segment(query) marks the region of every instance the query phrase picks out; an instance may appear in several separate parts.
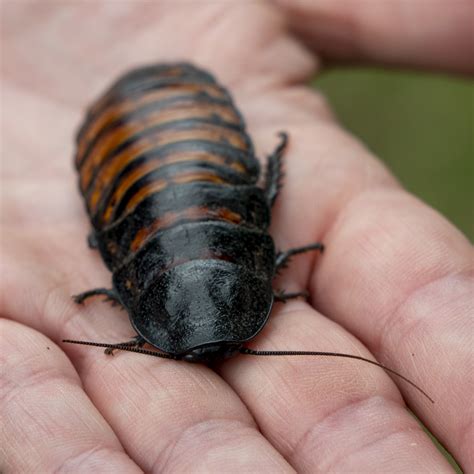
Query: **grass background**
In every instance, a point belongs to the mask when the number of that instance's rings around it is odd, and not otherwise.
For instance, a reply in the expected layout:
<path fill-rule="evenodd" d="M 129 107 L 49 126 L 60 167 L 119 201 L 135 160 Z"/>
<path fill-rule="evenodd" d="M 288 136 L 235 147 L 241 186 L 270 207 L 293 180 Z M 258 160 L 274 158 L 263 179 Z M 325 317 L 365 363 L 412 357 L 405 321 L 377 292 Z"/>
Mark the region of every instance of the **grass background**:
<path fill-rule="evenodd" d="M 355 134 L 378 156 L 383 160 L 407 189 L 438 210 L 465 233 L 470 240 L 474 241 L 474 178 L 473 127 L 474 87 L 473 82 L 462 78 L 442 75 L 363 68 L 331 70 L 322 74 L 314 83 L 315 87 L 326 95 L 344 126 Z"/>

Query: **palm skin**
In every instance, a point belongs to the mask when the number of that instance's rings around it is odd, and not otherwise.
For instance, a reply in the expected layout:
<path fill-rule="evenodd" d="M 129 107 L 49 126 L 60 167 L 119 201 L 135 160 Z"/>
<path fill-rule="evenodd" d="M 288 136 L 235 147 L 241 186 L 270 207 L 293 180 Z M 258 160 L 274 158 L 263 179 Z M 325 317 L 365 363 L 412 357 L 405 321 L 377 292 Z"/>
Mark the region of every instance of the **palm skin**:
<path fill-rule="evenodd" d="M 468 241 L 443 218 L 400 188 L 395 179 L 367 150 L 339 128 L 323 99 L 303 85 L 317 69 L 318 58 L 286 31 L 285 4 L 254 3 L 231 7 L 219 3 L 163 4 L 108 6 L 11 4 L 5 7 L 3 108 L 2 291 L 3 432 L 1 446 L 5 472 L 95 471 L 100 472 L 320 472 L 375 471 L 422 472 L 449 471 L 449 466 L 404 407 L 403 399 L 466 468 L 472 467 L 472 355 L 470 345 L 472 330 L 472 249 Z M 81 308 L 72 303 L 71 295 L 96 286 L 107 286 L 111 278 L 97 254 L 86 247 L 88 224 L 72 167 L 73 134 L 85 107 L 118 73 L 137 64 L 188 59 L 210 69 L 231 91 L 248 124 L 261 157 L 273 150 L 279 130 L 289 131 L 291 142 L 286 155 L 284 187 L 274 207 L 272 233 L 279 248 L 285 249 L 323 240 L 327 247 L 324 255 L 296 256 L 275 286 L 292 292 L 308 288 L 311 300 L 276 304 L 269 323 L 249 347 L 272 350 L 316 350 L 339 351 L 375 358 L 420 383 L 437 402 L 433 405 L 411 388 L 368 364 L 337 359 L 236 357 L 213 370 L 206 367 L 124 353 L 111 358 L 94 349 L 61 344 L 63 338 L 118 342 L 133 335 L 126 313 L 96 300 Z"/>

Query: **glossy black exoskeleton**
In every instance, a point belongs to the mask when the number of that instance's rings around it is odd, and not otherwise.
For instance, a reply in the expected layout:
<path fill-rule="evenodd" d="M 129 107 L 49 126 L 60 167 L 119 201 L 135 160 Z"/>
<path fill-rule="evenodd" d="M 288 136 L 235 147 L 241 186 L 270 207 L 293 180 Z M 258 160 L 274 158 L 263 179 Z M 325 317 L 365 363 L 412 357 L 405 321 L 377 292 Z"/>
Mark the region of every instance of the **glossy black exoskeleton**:
<path fill-rule="evenodd" d="M 293 255 L 313 250 L 323 250 L 323 244 L 316 243 L 282 252 L 275 252 L 273 240 L 268 232 L 271 208 L 282 184 L 281 162 L 288 135 L 280 132 L 281 142 L 268 159 L 263 185 L 259 187 L 260 168 L 242 117 L 235 107 L 229 93 L 209 74 L 189 64 L 165 64 L 136 69 L 120 78 L 91 108 L 77 136 L 76 166 L 78 170 L 80 187 L 93 228 L 88 240 L 90 247 L 99 250 L 105 263 L 113 273 L 113 289 L 98 288 L 74 296 L 77 304 L 94 295 L 103 295 L 126 310 L 137 335 L 131 341 L 115 344 L 70 340 L 64 342 L 106 347 L 106 354 L 118 349 L 192 362 L 213 363 L 239 353 L 258 356 L 325 356 L 355 359 L 375 365 L 403 379 L 433 402 L 425 392 L 404 376 L 372 360 L 350 354 L 314 351 L 258 351 L 242 346 L 260 332 L 266 323 L 275 300 L 284 301 L 307 294 L 272 291 L 272 280 Z M 161 352 L 142 349 L 144 343 L 148 343 Z"/>
<path fill-rule="evenodd" d="M 126 309 L 138 336 L 124 345 L 138 348 L 146 342 L 166 353 L 188 361 L 209 362 L 231 356 L 261 331 L 267 321 L 275 298 L 284 301 L 304 294 L 273 293 L 271 281 L 293 254 L 324 248 L 319 243 L 277 254 L 268 230 L 271 209 L 281 185 L 281 158 L 287 143 L 287 135 L 281 132 L 281 143 L 268 159 L 263 187 L 257 185 L 260 169 L 242 117 L 235 107 L 229 94 L 211 75 L 189 64 L 171 64 L 141 68 L 124 75 L 93 105 L 78 135 L 76 162 L 80 177 L 80 185 L 94 229 L 89 239 L 91 246 L 98 248 L 106 264 L 113 272 L 113 289 L 95 289 L 76 296 L 76 301 L 81 303 L 90 296 L 103 294 Z"/>

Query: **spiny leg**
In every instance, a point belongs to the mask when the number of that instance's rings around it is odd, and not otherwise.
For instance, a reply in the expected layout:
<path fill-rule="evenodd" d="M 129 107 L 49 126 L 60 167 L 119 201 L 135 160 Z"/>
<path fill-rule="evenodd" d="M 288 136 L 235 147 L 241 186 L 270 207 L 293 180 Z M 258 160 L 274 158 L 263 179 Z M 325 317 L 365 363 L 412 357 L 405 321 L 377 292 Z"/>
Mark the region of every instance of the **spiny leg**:
<path fill-rule="evenodd" d="M 85 300 L 91 297 L 99 295 L 106 295 L 106 301 L 110 301 L 113 306 L 118 305 L 122 307 L 123 306 L 117 293 L 113 289 L 99 288 L 95 288 L 97 289 L 90 290 L 73 296 L 74 302 L 78 304 L 83 304 Z"/>
<path fill-rule="evenodd" d="M 108 355 L 113 355 L 114 350 L 120 349 L 120 346 L 124 346 L 137 348 L 141 348 L 146 342 L 145 338 L 144 340 L 139 334 L 132 339 L 128 341 L 120 343 L 114 344 L 110 347 L 106 348 L 103 352 Z"/>
<path fill-rule="evenodd" d="M 282 252 L 278 253 L 275 260 L 275 266 L 276 272 L 286 267 L 291 257 L 298 254 L 303 253 L 314 250 L 318 250 L 322 252 L 324 249 L 324 245 L 321 243 L 315 243 L 309 245 L 295 248 Z M 287 293 L 283 290 L 274 291 L 274 300 L 286 303 L 290 299 L 301 297 L 305 299 L 309 298 L 309 293 L 306 291 Z"/>
<path fill-rule="evenodd" d="M 282 167 L 282 158 L 288 142 L 288 135 L 284 132 L 280 132 L 279 134 L 281 141 L 273 153 L 268 157 L 267 166 L 265 177 L 264 190 L 269 205 L 272 206 L 282 186 L 282 180 L 283 176 Z"/>
<path fill-rule="evenodd" d="M 287 250 L 283 252 L 279 252 L 276 256 L 275 263 L 275 270 L 277 271 L 282 269 L 286 267 L 288 263 L 292 256 L 314 250 L 318 250 L 322 252 L 324 251 L 324 245 L 318 242 L 313 244 L 312 244 Z"/>

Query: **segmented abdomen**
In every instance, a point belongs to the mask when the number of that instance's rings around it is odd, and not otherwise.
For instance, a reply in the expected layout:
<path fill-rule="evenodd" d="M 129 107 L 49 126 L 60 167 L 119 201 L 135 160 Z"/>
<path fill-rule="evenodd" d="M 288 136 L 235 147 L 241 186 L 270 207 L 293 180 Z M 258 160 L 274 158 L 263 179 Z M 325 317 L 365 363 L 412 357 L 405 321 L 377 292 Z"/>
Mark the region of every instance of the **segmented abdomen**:
<path fill-rule="evenodd" d="M 76 164 L 80 177 L 80 188 L 98 240 L 100 250 L 109 268 L 115 270 L 145 248 L 158 233 L 181 224 L 187 224 L 204 222 L 230 229 L 237 226 L 259 234 L 268 226 L 269 216 L 268 206 L 261 190 L 255 186 L 259 173 L 259 167 L 243 119 L 235 107 L 229 94 L 223 87 L 219 86 L 211 75 L 188 64 L 153 66 L 134 70 L 121 78 L 92 106 L 78 134 Z M 185 258 L 231 258 L 218 249 L 203 246 Z M 220 231 L 221 240 L 226 238 Z"/>

